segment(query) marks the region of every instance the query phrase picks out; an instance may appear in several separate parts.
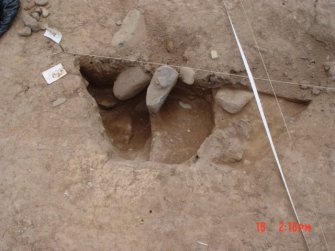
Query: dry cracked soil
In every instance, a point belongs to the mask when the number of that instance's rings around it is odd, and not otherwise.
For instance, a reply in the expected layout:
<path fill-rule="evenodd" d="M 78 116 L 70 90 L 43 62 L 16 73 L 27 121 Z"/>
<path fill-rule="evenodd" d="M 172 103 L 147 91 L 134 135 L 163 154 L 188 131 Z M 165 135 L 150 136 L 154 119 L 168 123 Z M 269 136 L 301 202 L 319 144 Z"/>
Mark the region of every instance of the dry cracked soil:
<path fill-rule="evenodd" d="M 245 69 L 233 36 L 227 15 L 221 0 L 136 0 L 69 0 L 50 0 L 46 7 L 51 14 L 39 21 L 62 32 L 63 38 L 60 46 L 43 36 L 43 31 L 35 32 L 29 37 L 18 36 L 18 32 L 23 26 L 22 17 L 34 0 L 22 0 L 20 10 L 10 30 L 0 38 L 0 174 L 0 250 L 126 250 L 218 250 L 222 251 L 249 250 L 279 251 L 290 250 L 333 250 L 335 243 L 335 135 L 335 62 L 335 45 L 335 1 L 326 0 L 225 0 L 226 4 L 254 74 L 268 122 L 301 223 L 311 225 L 311 231 L 303 230 L 305 242 L 301 231 L 295 231 L 289 223 L 296 220 L 266 137 L 254 98 L 238 114 L 230 114 L 222 109 L 215 98 L 219 90 L 250 91 Z M 189 86 L 179 80 L 158 114 L 154 115 L 148 112 L 145 101 L 145 91 L 126 101 L 115 100 L 112 86 L 118 74 L 130 66 L 140 66 L 151 76 L 160 64 L 167 64 L 179 70 L 179 65 L 195 68 L 195 85 Z M 112 43 L 113 37 L 123 26 L 120 21 L 133 9 L 139 10 L 145 21 L 145 34 L 137 37 L 136 43 L 117 49 Z M 68 75 L 48 86 L 40 73 L 59 63 L 63 63 Z M 279 102 L 274 96 L 249 26 L 252 26 L 271 79 L 282 81 L 272 83 Z M 256 226 L 261 222 L 266 223 L 266 232 Z M 218 53 L 218 59 L 211 59 L 212 49 Z M 288 134 L 283 119 L 287 123 Z"/>

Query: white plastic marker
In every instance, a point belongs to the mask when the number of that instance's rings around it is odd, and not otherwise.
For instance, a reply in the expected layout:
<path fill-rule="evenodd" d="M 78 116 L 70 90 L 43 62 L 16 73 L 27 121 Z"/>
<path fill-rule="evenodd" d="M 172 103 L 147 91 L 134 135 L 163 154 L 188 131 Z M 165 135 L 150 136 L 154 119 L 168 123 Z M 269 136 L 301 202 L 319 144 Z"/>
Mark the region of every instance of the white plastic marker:
<path fill-rule="evenodd" d="M 226 6 L 224 0 L 223 3 L 226 10 L 229 21 L 241 56 L 245 67 L 247 72 L 248 77 L 251 85 L 260 114 L 271 148 L 278 168 L 283 182 L 289 198 L 290 202 L 296 218 L 299 224 L 301 223 L 294 203 L 289 189 L 286 180 L 280 161 L 274 144 L 273 141 L 271 133 L 267 122 L 259 95 L 257 89 L 254 79 L 247 60 L 234 27 L 233 23 L 229 14 Z M 305 236 L 302 230 L 301 232 L 305 242 L 308 249 L 309 251 L 309 247 Z"/>
<path fill-rule="evenodd" d="M 61 42 L 62 38 L 62 33 L 55 29 L 49 28 L 50 27 L 46 28 L 46 32 L 45 30 L 44 36 L 49 38 L 58 44 Z"/>
<path fill-rule="evenodd" d="M 43 72 L 42 74 L 44 78 L 48 84 L 51 84 L 61 78 L 65 76 L 67 73 L 62 65 L 63 64 L 59 64 Z"/>

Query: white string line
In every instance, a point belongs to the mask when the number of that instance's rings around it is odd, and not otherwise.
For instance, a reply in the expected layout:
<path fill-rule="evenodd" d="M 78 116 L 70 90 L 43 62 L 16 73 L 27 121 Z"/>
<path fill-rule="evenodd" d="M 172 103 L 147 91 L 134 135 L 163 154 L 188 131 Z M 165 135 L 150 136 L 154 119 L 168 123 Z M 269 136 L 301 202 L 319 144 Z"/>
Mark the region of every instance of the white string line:
<path fill-rule="evenodd" d="M 269 82 L 273 93 L 281 115 L 285 127 L 290 141 L 292 141 L 291 135 L 289 132 L 288 126 L 282 110 L 276 93 L 274 88 L 267 68 L 262 54 L 260 50 L 259 44 L 256 38 L 253 27 L 252 26 L 248 16 L 246 12 L 243 4 L 243 0 L 240 0 L 246 20 L 251 30 L 252 36 L 259 54 L 260 58 L 267 76 L 267 78 Z"/>
<path fill-rule="evenodd" d="M 244 0 L 240 0 L 240 3 L 242 7 L 246 20 L 251 30 L 254 41 L 256 46 L 263 65 L 264 69 L 265 70 L 275 98 L 285 126 L 289 139 L 290 142 L 295 152 L 297 149 L 293 140 L 293 138 L 291 134 L 287 125 L 287 123 L 279 102 L 275 91 L 266 65 L 262 54 L 260 50 L 259 44 L 256 38 L 254 30 L 249 17 L 243 4 Z M 315 210 L 313 210 L 316 217 L 317 217 L 317 221 L 321 229 L 322 235 L 328 251 L 329 249 L 328 242 L 327 242 L 322 224 L 318 219 L 319 219 L 318 215 Z M 298 161 L 300 170 L 302 170 L 301 160 L 298 157 Z M 314 200 L 312 200 L 313 204 Z M 314 204 L 313 207 L 315 209 Z M 312 196 L 307 196 L 310 197 Z"/>
<path fill-rule="evenodd" d="M 64 54 L 69 54 L 75 56 L 79 55 L 80 56 L 85 56 L 99 58 L 112 59 L 112 60 L 129 62 L 136 63 L 147 64 L 160 66 L 167 65 L 164 63 L 154 62 L 150 61 L 130 59 L 120 57 L 104 56 L 99 55 L 91 54 L 78 53 L 65 50 L 64 52 L 60 52 L 56 54 L 66 53 Z M 248 76 L 239 74 L 235 74 L 219 71 L 215 71 L 201 68 L 197 68 L 184 65 L 176 65 L 168 64 L 172 67 L 178 68 L 179 69 L 185 67 L 187 67 L 192 69 L 196 71 L 211 73 L 219 75 L 233 76 L 232 77 L 248 79 Z M 335 92 L 335 87 L 330 87 L 318 86 L 306 84 L 301 84 L 303 83 L 285 81 L 277 80 L 272 80 L 271 79 L 272 83 L 285 84 L 299 86 L 303 86 L 311 88 L 315 88 L 327 90 L 334 90 Z M 269 80 L 265 78 L 255 78 L 253 79 L 268 82 Z"/>
<path fill-rule="evenodd" d="M 288 186 L 277 152 L 274 144 L 273 141 L 270 130 L 268 126 L 267 120 L 265 116 L 261 101 L 259 96 L 255 82 L 247 60 L 242 47 L 241 45 L 233 24 L 227 8 L 224 0 L 223 1 L 224 7 L 227 13 L 228 18 L 234 35 L 236 40 L 237 45 L 239 49 L 243 62 L 247 71 L 248 76 L 255 98 L 261 117 L 272 151 L 279 171 L 284 185 L 288 196 L 293 210 L 298 223 L 301 224 L 300 218 L 299 217 Z M 299 231 L 301 232 L 306 245 L 308 250 L 310 250 L 307 240 L 303 231 Z"/>

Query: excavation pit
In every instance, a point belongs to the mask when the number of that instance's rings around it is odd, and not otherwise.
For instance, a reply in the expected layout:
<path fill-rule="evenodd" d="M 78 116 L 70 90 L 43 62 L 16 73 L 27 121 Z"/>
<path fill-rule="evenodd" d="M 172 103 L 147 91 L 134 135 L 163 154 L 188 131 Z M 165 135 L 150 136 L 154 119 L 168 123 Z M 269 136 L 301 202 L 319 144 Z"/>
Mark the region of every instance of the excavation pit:
<path fill-rule="evenodd" d="M 118 100 L 113 93 L 113 84 L 120 73 L 135 64 L 94 59 L 85 57 L 80 59 L 80 70 L 84 78 L 89 82 L 88 91 L 97 102 L 104 127 L 115 149 L 121 158 L 132 160 L 152 161 L 171 164 L 183 163 L 196 155 L 199 148 L 204 141 L 211 133 L 214 127 L 213 104 L 212 89 L 200 87 L 196 84 L 192 86 L 186 85 L 179 81 L 169 95 L 159 113 L 154 115 L 150 115 L 146 105 L 146 89 L 131 99 L 124 101 Z M 152 76 L 154 70 L 141 65 Z"/>

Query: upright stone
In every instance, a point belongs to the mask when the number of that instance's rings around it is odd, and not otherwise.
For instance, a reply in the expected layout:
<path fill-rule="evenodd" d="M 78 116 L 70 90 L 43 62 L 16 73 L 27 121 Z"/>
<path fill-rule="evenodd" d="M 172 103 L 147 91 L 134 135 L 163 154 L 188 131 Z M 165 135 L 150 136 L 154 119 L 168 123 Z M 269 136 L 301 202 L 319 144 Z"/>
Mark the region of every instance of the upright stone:
<path fill-rule="evenodd" d="M 175 69 L 171 67 L 166 65 L 167 66 L 162 66 L 157 69 L 154 75 L 148 88 L 147 94 L 146 101 L 147 106 L 150 113 L 158 113 L 158 112 L 164 103 L 169 94 L 173 88 L 176 84 L 178 79 L 178 73 Z"/>
<path fill-rule="evenodd" d="M 112 40 L 112 45 L 117 48 L 122 48 L 130 46 L 136 46 L 139 42 L 145 38 L 146 31 L 145 22 L 144 18 L 140 11 L 139 11 L 135 9 L 130 11 L 125 18 L 122 23 L 122 25 L 120 29 L 114 36 Z"/>

